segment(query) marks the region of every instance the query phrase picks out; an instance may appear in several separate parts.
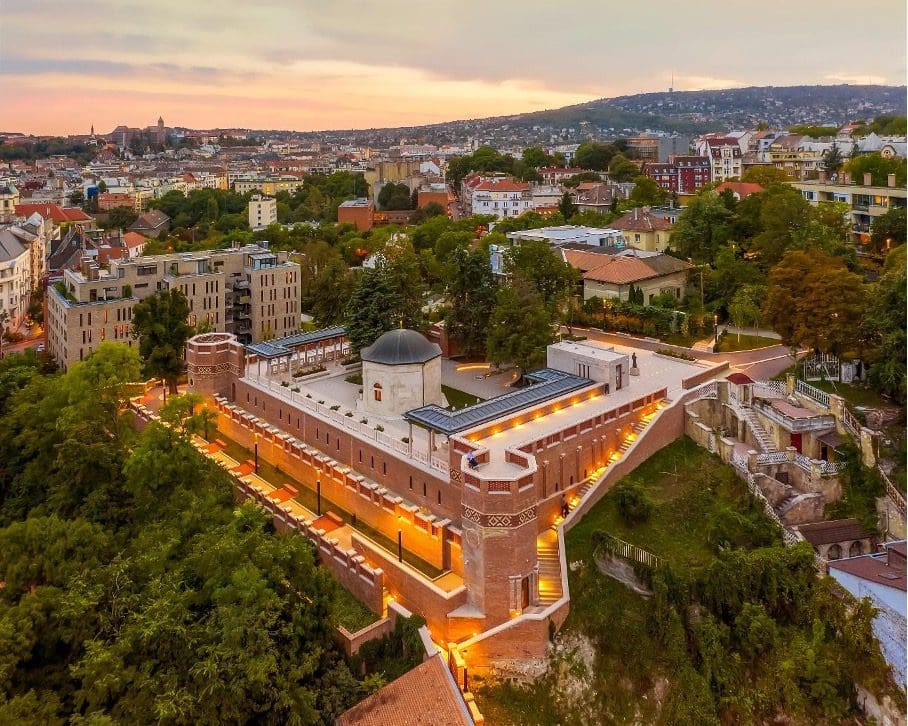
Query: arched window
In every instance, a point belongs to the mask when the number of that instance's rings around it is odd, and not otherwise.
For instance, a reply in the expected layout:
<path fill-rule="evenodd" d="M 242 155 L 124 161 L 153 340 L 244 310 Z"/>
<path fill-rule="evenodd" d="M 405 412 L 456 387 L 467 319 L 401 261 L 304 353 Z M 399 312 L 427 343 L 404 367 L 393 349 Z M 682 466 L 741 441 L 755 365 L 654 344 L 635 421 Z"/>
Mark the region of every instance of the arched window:
<path fill-rule="evenodd" d="M 854 541 L 851 545 L 849 549 L 849 557 L 854 557 L 859 556 L 864 554 L 863 549 L 863 545 L 861 541 Z"/>
<path fill-rule="evenodd" d="M 373 390 L 374 400 L 380 402 L 382 399 L 382 387 L 380 383 L 374 383 Z"/>
<path fill-rule="evenodd" d="M 827 559 L 831 560 L 835 560 L 840 559 L 842 555 L 842 551 L 840 545 L 834 544 L 828 548 L 827 553 Z"/>

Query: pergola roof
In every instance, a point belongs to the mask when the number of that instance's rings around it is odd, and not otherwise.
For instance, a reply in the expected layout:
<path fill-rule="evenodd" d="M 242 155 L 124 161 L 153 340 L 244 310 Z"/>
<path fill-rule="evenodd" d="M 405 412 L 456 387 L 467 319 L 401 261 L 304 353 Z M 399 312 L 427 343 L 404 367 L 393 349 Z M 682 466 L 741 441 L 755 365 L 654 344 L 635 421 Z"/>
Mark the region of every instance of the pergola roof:
<path fill-rule="evenodd" d="M 247 353 L 252 353 L 262 358 L 270 359 L 290 355 L 295 348 L 308 344 L 344 335 L 346 331 L 344 326 L 333 326 L 314 331 L 294 333 L 290 335 L 262 342 L 250 344 L 246 346 Z"/>

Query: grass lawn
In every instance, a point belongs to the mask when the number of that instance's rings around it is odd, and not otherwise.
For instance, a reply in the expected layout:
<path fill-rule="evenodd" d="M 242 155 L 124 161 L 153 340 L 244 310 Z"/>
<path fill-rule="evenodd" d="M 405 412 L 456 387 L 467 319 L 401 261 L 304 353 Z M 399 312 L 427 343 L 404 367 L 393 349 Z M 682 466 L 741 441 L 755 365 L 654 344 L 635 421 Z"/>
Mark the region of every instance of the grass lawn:
<path fill-rule="evenodd" d="M 729 352 L 758 349 L 782 344 L 780 340 L 754 335 L 741 334 L 740 336 L 736 333 L 727 333 L 720 336 L 719 352 Z"/>
<path fill-rule="evenodd" d="M 442 391 L 448 402 L 450 410 L 459 409 L 479 402 L 485 399 L 455 388 L 446 385 L 442 385 Z"/>
<path fill-rule="evenodd" d="M 690 348 L 698 340 L 703 336 L 697 336 L 685 335 L 681 333 L 671 333 L 660 338 L 661 341 L 667 344 Z"/>
<path fill-rule="evenodd" d="M 375 622 L 379 619 L 378 615 L 372 612 L 343 587 L 339 585 L 335 589 L 335 596 L 332 604 L 331 617 L 334 624 L 343 626 L 348 632 L 353 633 Z"/>
<path fill-rule="evenodd" d="M 890 409 L 896 407 L 892 401 L 883 398 L 875 391 L 867 387 L 825 380 L 810 381 L 809 384 L 824 391 L 843 397 L 851 408 L 860 406 L 865 407 Z"/>
<path fill-rule="evenodd" d="M 687 437 L 683 437 L 650 458 L 624 479 L 640 486 L 656 507 L 648 522 L 629 526 L 620 517 L 613 492 L 608 494 L 566 534 L 567 562 L 588 559 L 592 551 L 591 536 L 594 531 L 603 530 L 675 563 L 693 566 L 706 564 L 714 558 L 707 542 L 707 522 L 711 513 L 726 506 L 741 510 L 751 499 L 744 483 L 716 456 L 699 447 Z"/>

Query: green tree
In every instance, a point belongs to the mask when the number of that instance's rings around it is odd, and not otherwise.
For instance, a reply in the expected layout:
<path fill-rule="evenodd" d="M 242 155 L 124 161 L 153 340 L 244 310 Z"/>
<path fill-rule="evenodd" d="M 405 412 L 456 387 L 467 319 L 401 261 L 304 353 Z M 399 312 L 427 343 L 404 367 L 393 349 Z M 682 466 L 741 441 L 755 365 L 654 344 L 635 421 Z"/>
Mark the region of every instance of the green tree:
<path fill-rule="evenodd" d="M 906 162 L 904 158 L 895 158 L 885 159 L 878 153 L 853 156 L 846 165 L 846 170 L 851 173 L 853 179 L 859 183 L 863 183 L 863 176 L 866 172 L 871 174 L 871 184 L 877 186 L 888 186 L 888 174 L 894 174 L 896 187 L 904 188 L 906 184 Z"/>
<path fill-rule="evenodd" d="M 907 395 L 905 362 L 908 351 L 906 339 L 908 299 L 906 299 L 906 274 L 903 254 L 901 263 L 885 273 L 868 297 L 868 303 L 863 326 L 869 341 L 871 366 L 868 373 L 869 381 L 874 388 L 898 401 L 904 401 Z"/>
<path fill-rule="evenodd" d="M 718 249 L 728 241 L 730 224 L 732 219 L 732 214 L 715 192 L 708 191 L 697 194 L 679 216 L 671 237 L 671 246 L 680 256 L 702 262 L 712 261 Z"/>
<path fill-rule="evenodd" d="M 573 161 L 579 168 L 600 171 L 605 171 L 609 169 L 609 165 L 615 155 L 618 153 L 616 148 L 612 145 L 594 141 L 588 141 L 579 145 L 574 155 Z"/>
<path fill-rule="evenodd" d="M 471 250 L 466 247 L 458 247 L 451 255 L 444 272 L 451 308 L 446 316 L 447 333 L 465 355 L 474 355 L 485 352 L 489 321 L 496 301 L 496 288 L 487 251 L 482 249 Z"/>
<path fill-rule="evenodd" d="M 908 237 L 908 231 L 906 231 L 906 220 L 908 220 L 908 210 L 904 207 L 895 207 L 890 209 L 884 214 L 874 219 L 871 228 L 871 243 L 877 252 L 887 252 L 894 247 L 905 244 Z"/>
<path fill-rule="evenodd" d="M 750 248 L 757 254 L 760 265 L 764 270 L 768 270 L 779 262 L 795 241 L 798 233 L 806 228 L 811 214 L 811 207 L 798 190 L 786 185 L 778 185 L 771 187 L 759 195 L 760 199 L 759 220 L 760 230 L 750 242 Z"/>
<path fill-rule="evenodd" d="M 487 356 L 497 366 L 510 361 L 524 374 L 545 362 L 546 348 L 553 340 L 553 328 L 550 314 L 532 282 L 518 273 L 513 275 L 509 284 L 500 287 L 490 321 L 487 342 Z"/>
<path fill-rule="evenodd" d="M 573 217 L 577 210 L 576 206 L 570 193 L 565 191 L 559 203 L 559 211 L 566 221 L 570 220 Z"/>
<path fill-rule="evenodd" d="M 837 173 L 840 168 L 844 165 L 845 159 L 837 145 L 834 141 L 830 148 L 824 153 L 822 162 L 824 170 L 831 174 Z"/>
<path fill-rule="evenodd" d="M 577 285 L 578 273 L 570 264 L 564 261 L 543 241 L 531 240 L 512 247 L 506 252 L 504 264 L 505 273 L 518 276 L 535 288 L 550 315 L 554 315 L 564 300 L 574 292 Z"/>
<path fill-rule="evenodd" d="M 762 286 L 750 285 L 744 285 L 738 289 L 728 305 L 728 312 L 731 320 L 736 327 L 741 328 L 755 327 L 759 324 L 762 299 L 765 290 Z M 740 341 L 740 329 L 737 337 Z"/>
<path fill-rule="evenodd" d="M 630 182 L 639 175 L 639 168 L 622 154 L 615 154 L 609 163 L 608 170 L 609 177 L 614 181 L 620 183 Z"/>
<path fill-rule="evenodd" d="M 166 382 L 172 395 L 176 393 L 179 378 L 185 370 L 184 351 L 186 342 L 193 332 L 187 320 L 190 313 L 189 305 L 185 296 L 177 289 L 160 291 L 136 304 L 133 310 L 132 324 L 134 337 L 139 338 L 139 349 L 143 359 L 146 375 L 161 378 Z"/>
<path fill-rule="evenodd" d="M 532 169 L 536 169 L 540 167 L 548 166 L 552 161 L 550 156 L 539 146 L 535 146 L 524 149 L 521 158 L 524 164 Z"/>
<path fill-rule="evenodd" d="M 789 181 L 787 174 L 782 170 L 770 165 L 762 165 L 760 166 L 751 166 L 745 169 L 741 177 L 741 181 L 749 183 L 755 183 L 767 188 L 770 184 L 785 183 Z"/>
<path fill-rule="evenodd" d="M 388 182 L 380 189 L 378 197 L 378 203 L 381 209 L 386 210 L 406 210 L 412 208 L 410 190 L 407 184 L 401 183 Z"/>
<path fill-rule="evenodd" d="M 669 197 L 668 192 L 664 189 L 653 179 L 645 175 L 638 175 L 633 178 L 634 188 L 631 193 L 629 199 L 636 206 L 657 206 L 666 203 Z"/>
<path fill-rule="evenodd" d="M 131 226 L 139 216 L 133 207 L 119 206 L 110 210 L 101 226 L 110 229 L 125 229 Z"/>

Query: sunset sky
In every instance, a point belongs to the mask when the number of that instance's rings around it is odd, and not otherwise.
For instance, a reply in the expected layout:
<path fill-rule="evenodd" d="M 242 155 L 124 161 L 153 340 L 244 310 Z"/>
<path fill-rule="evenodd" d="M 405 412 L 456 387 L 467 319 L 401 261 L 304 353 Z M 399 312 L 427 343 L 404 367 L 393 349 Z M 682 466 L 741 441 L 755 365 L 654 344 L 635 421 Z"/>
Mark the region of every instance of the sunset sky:
<path fill-rule="evenodd" d="M 0 131 L 43 133 L 87 133 L 92 123 L 104 134 L 120 123 L 146 127 L 163 115 L 168 126 L 265 128 L 305 130 L 409 125 L 552 108 L 601 97 L 667 89 L 673 72 L 676 90 L 811 83 L 904 83 L 906 70 L 904 0 L 866 0 L 858 5 L 837 0 L 755 3 L 751 0 L 611 2 L 534 0 L 489 2 L 437 0 L 311 0 L 242 2 L 95 0 L 89 2 L 4 0 L 0 14 Z"/>

